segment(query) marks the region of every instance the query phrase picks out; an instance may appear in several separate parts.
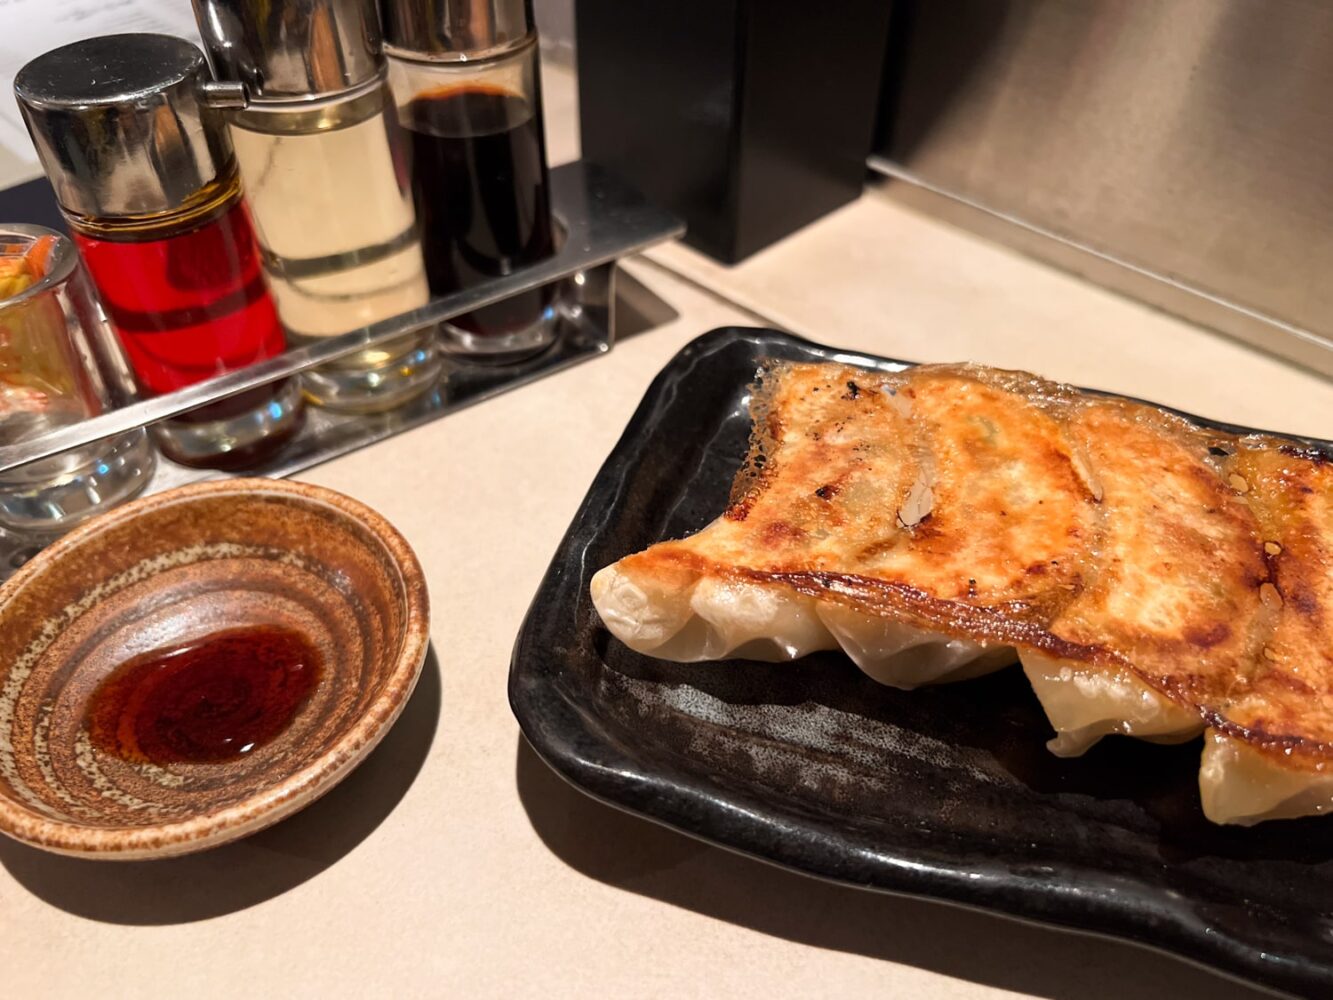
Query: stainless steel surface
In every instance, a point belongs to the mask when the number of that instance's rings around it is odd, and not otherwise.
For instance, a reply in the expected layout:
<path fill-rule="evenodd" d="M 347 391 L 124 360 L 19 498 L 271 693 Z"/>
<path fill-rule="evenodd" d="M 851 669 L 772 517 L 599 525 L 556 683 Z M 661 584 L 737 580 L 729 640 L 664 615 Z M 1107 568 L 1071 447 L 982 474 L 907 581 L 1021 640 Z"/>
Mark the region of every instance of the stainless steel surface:
<path fill-rule="evenodd" d="M 1081 276 L 1089 280 L 1261 348 L 1322 374 L 1333 376 L 1333 352 L 1325 338 L 1245 308 L 1233 302 L 1114 255 L 1099 251 L 1007 214 L 990 209 L 971 199 L 944 191 L 883 158 L 871 156 L 869 167 L 898 183 L 890 183 L 885 190 L 896 201 Z"/>
<path fill-rule="evenodd" d="M 902 3 L 895 49 L 901 53 L 889 142 L 872 167 L 954 203 L 948 210 L 1019 248 L 1319 370 L 1333 375 L 1333 239 L 1333 189 L 1326 176 L 1333 157 L 1333 120 L 1326 108 L 1333 85 L 1333 5 L 1309 0 L 1188 0 L 1139 4 L 1108 0 L 918 0 Z M 908 191 L 921 204 L 943 204 Z"/>
<path fill-rule="evenodd" d="M 84 40 L 52 50 L 24 65 L 15 79 L 15 95 L 41 161 L 62 206 L 77 215 L 98 217 L 153 214 L 177 208 L 231 165 L 231 148 L 219 113 L 203 104 L 202 86 L 209 77 L 201 51 L 184 39 L 152 34 L 124 34 Z"/>
<path fill-rule="evenodd" d="M 386 47 L 398 57 L 462 61 L 489 58 L 520 47 L 535 31 L 526 0 L 384 0 L 382 7 Z"/>
<path fill-rule="evenodd" d="M 267 473 L 282 476 L 448 411 L 535 379 L 550 371 L 609 349 L 613 342 L 608 313 L 612 281 L 611 271 L 597 271 L 622 257 L 683 233 L 683 223 L 591 165 L 575 162 L 551 170 L 552 210 L 565 228 L 565 238 L 555 256 L 487 284 L 453 294 L 403 316 L 301 348 L 253 366 L 165 395 L 133 404 L 18 445 L 0 446 L 0 473 L 117 433 L 147 424 L 357 352 L 536 286 L 569 277 L 576 295 L 566 311 L 566 331 L 552 350 L 521 365 L 485 369 L 456 364 L 447 369 L 433 403 L 411 404 L 407 412 L 372 418 L 314 414 L 300 440 Z M 164 462 L 168 484 L 175 468 Z"/>
<path fill-rule="evenodd" d="M 245 108 L 248 102 L 246 87 L 238 81 L 231 81 L 209 80 L 202 85 L 203 99 L 207 106 L 219 110 L 235 110 Z"/>
<path fill-rule="evenodd" d="M 193 0 L 196 18 L 213 71 L 219 79 L 243 82 L 252 102 L 286 102 L 333 96 L 358 87 L 377 77 L 382 70 L 381 38 L 375 0 L 223 0 Z"/>
<path fill-rule="evenodd" d="M 396 411 L 370 417 L 353 417 L 318 408 L 308 408 L 306 430 L 279 460 L 262 469 L 247 470 L 246 475 L 285 476 L 374 443 L 609 351 L 620 327 L 616 313 L 642 310 L 647 317 L 666 308 L 651 292 L 617 272 L 615 260 L 584 271 L 572 284 L 564 312 L 562 336 L 548 353 L 504 369 L 459 366 L 447 369 L 437 388 Z M 0 531 L 0 583 L 48 542 L 50 538 L 21 536 Z M 201 480 L 227 477 L 228 473 L 187 468 L 161 459 L 145 492 L 150 494 Z M 647 302 L 629 302 L 619 289 L 628 283 L 630 296 L 646 296 Z"/>
<path fill-rule="evenodd" d="M 232 106 L 227 115 L 228 122 L 244 129 L 275 135 L 308 135 L 355 126 L 383 112 L 391 103 L 385 73 L 380 74 L 363 85 L 334 97 L 300 102 L 266 102 L 245 100 L 238 106 Z"/>

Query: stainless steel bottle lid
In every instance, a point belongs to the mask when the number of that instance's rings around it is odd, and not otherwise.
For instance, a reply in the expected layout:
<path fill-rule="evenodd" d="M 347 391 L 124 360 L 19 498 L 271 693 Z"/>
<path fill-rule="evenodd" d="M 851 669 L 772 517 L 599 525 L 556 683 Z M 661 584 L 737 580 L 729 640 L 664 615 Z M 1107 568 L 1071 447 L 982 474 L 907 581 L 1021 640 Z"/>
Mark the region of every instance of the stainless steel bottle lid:
<path fill-rule="evenodd" d="M 334 96 L 373 81 L 383 68 L 380 27 L 374 0 L 193 0 L 196 17 L 214 73 L 220 79 L 244 83 L 251 104 L 298 101 Z"/>
<path fill-rule="evenodd" d="M 397 54 L 444 61 L 460 61 L 489 58 L 519 47 L 535 34 L 529 3 L 524 0 L 381 0 L 386 45 Z"/>
<path fill-rule="evenodd" d="M 123 34 L 84 40 L 52 50 L 24 65 L 14 81 L 15 95 L 41 161 L 62 207 L 78 215 L 104 218 L 172 211 L 232 166 L 232 149 L 218 113 L 204 106 L 202 88 L 209 78 L 202 52 L 184 39 L 154 34 Z"/>

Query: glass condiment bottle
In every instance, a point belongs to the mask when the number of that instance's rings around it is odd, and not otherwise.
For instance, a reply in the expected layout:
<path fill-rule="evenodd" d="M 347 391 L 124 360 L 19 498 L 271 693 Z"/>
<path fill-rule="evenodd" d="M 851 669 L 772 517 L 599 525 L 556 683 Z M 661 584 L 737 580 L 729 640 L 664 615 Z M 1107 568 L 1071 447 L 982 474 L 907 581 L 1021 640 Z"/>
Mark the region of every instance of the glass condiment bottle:
<path fill-rule="evenodd" d="M 15 91 L 23 116 L 86 266 L 129 362 L 139 393 L 150 396 L 169 392 L 277 355 L 285 349 L 285 336 L 263 279 L 261 263 L 224 124 L 202 101 L 209 76 L 201 51 L 181 38 L 150 34 L 127 34 L 88 39 L 57 48 L 28 63 L 15 78 Z M 298 384 L 286 379 L 238 394 L 153 425 L 153 435 L 163 453 L 184 465 L 240 469 L 269 459 L 301 426 L 301 398 Z"/>
<path fill-rule="evenodd" d="M 0 225 L 0 445 L 17 445 L 105 412 L 113 403 L 98 351 L 107 346 L 102 320 L 71 242 L 62 235 L 32 224 Z M 147 485 L 155 464 L 144 430 L 137 429 L 0 473 L 0 526 L 12 533 L 41 542 L 140 492 Z"/>
<path fill-rule="evenodd" d="M 390 84 L 411 152 L 413 187 L 431 293 L 437 297 L 490 280 L 551 255 L 555 248 L 541 102 L 537 37 L 529 7 L 521 0 L 384 0 L 382 7 Z M 554 342 L 557 332 L 556 287 L 548 284 L 444 322 L 440 332 L 445 351 L 479 362 L 509 362 L 540 352 Z"/>
<path fill-rule="evenodd" d="M 393 104 L 387 88 L 375 0 L 192 0 L 208 57 L 219 83 L 232 85 L 236 105 L 225 112 L 279 315 L 296 343 L 342 334 L 426 305 L 429 295 Z M 432 326 L 306 373 L 306 394 L 317 403 L 342 411 L 377 412 L 395 407 L 431 389 L 441 370 Z"/>

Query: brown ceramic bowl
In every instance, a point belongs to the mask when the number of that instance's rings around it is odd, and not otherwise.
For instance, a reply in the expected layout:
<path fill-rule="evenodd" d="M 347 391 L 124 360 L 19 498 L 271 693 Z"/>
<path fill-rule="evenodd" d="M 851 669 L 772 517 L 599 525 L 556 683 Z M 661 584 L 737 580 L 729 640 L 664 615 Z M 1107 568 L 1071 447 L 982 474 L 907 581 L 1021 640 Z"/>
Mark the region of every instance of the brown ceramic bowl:
<path fill-rule="evenodd" d="M 37 555 L 0 589 L 0 831 L 29 844 L 60 853 L 108 859 L 140 859 L 189 853 L 242 837 L 298 811 L 332 787 L 365 757 L 396 719 L 416 683 L 428 646 L 428 601 L 421 568 L 403 537 L 378 514 L 352 499 L 325 489 L 281 480 L 234 479 L 193 485 L 141 499 L 89 522 Z M 233 760 L 206 763 L 136 764 L 92 746 L 85 718 L 92 693 L 109 671 L 142 653 L 193 641 L 223 629 L 273 625 L 295 630 L 322 655 L 322 670 L 312 693 L 278 737 Z"/>

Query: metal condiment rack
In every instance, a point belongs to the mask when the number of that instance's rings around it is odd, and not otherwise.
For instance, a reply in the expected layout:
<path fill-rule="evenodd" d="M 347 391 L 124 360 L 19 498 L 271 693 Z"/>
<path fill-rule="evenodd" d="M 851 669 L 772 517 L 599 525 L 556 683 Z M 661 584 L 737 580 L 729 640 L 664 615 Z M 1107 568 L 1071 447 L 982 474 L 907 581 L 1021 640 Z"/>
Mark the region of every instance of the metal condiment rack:
<path fill-rule="evenodd" d="M 552 207 L 564 237 L 554 256 L 489 283 L 436 300 L 410 313 L 288 352 L 276 358 L 161 396 L 139 401 L 19 444 L 0 446 L 0 474 L 125 431 L 131 430 L 349 355 L 541 285 L 565 280 L 559 339 L 553 347 L 531 360 L 507 366 L 468 365 L 448 359 L 438 386 L 424 396 L 390 413 L 365 416 L 336 413 L 311 406 L 301 434 L 273 461 L 238 473 L 186 468 L 160 457 L 146 494 L 196 481 L 242 475 L 285 476 L 373 443 L 603 353 L 614 347 L 616 265 L 620 259 L 683 233 L 684 223 L 594 165 L 579 161 L 554 168 L 550 174 Z M 7 576 L 41 545 L 0 531 L 0 580 Z"/>

